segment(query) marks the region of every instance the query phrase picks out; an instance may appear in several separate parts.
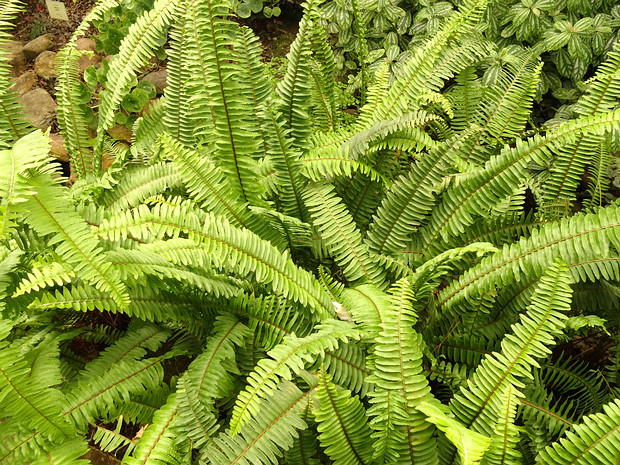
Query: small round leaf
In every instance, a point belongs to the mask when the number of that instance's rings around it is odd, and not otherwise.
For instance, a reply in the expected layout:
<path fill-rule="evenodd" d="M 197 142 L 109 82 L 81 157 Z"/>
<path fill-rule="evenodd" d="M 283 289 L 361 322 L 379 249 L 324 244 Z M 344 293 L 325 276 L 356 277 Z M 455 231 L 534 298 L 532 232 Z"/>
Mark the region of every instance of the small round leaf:
<path fill-rule="evenodd" d="M 277 6 L 273 8 L 272 11 L 273 16 L 278 17 L 280 16 L 281 12 L 281 11 L 280 7 L 277 7 Z"/>
<path fill-rule="evenodd" d="M 238 6 L 237 13 L 240 18 L 246 18 L 250 17 L 251 13 L 251 9 L 249 5 L 246 3 L 242 3 Z"/>

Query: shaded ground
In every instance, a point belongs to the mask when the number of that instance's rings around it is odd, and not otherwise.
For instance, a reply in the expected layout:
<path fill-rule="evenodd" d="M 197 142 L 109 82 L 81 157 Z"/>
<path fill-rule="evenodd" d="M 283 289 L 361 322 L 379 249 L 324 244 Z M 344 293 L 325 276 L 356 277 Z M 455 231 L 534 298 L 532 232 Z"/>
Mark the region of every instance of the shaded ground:
<path fill-rule="evenodd" d="M 21 0 L 25 8 L 24 12 L 20 13 L 12 33 L 15 39 L 20 41 L 27 42 L 43 34 L 50 33 L 53 35 L 56 45 L 55 50 L 63 46 L 68 40 L 73 32 L 92 8 L 97 0 L 80 0 L 64 2 L 69 21 L 54 19 L 50 18 L 46 5 L 44 0 Z"/>

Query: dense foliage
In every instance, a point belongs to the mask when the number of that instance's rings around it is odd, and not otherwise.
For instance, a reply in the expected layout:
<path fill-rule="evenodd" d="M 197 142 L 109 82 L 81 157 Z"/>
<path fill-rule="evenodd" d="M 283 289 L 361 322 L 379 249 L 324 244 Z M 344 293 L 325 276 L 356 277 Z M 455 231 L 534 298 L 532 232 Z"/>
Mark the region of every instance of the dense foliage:
<path fill-rule="evenodd" d="M 230 18 L 230 5 L 219 0 L 158 0 L 129 26 L 109 64 L 94 123 L 77 70 L 76 39 L 116 7 L 116 0 L 101 0 L 59 55 L 58 118 L 77 180 L 70 185 L 50 157 L 48 136 L 27 126 L 9 82 L 6 62 L 0 63 L 0 224 L 0 462 L 10 464 L 84 464 L 88 445 L 124 458 L 123 464 L 520 464 L 608 464 L 620 455 L 620 413 L 617 344 L 605 367 L 563 357 L 553 346 L 596 327 L 617 334 L 620 269 L 620 206 L 607 198 L 607 173 L 620 131 L 620 51 L 610 48 L 577 100 L 541 126 L 530 118 L 546 65 L 541 47 L 514 47 L 488 84 L 488 58 L 503 53 L 505 43 L 488 36 L 488 18 L 499 1 L 463 0 L 396 68 L 387 63 L 367 71 L 364 104 L 354 116 L 344 112 L 319 0 L 308 0 L 281 79 L 274 82 L 263 62 L 258 38 Z M 134 143 L 124 147 L 106 136 L 142 68 L 168 35 L 168 84 L 163 98 L 134 123 Z M 19 8 L 15 0 L 0 0 L 0 42 Z M 358 21 L 353 33 L 365 37 L 367 19 Z M 105 171 L 103 159 L 115 158 Z"/>

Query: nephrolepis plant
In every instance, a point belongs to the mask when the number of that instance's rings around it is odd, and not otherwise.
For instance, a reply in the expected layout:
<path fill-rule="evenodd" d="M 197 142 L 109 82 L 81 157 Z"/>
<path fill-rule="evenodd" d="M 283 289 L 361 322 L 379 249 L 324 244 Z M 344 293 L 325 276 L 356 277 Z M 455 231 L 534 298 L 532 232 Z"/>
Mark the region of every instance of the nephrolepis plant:
<path fill-rule="evenodd" d="M 334 59 L 318 17 L 319 0 L 308 1 L 281 80 L 273 87 L 255 34 L 231 19 L 228 4 L 217 0 L 158 0 L 129 29 L 110 65 L 98 112 L 96 138 L 91 137 L 81 101 L 75 44 L 78 37 L 117 3 L 112 0 L 98 2 L 60 54 L 58 120 L 77 180 L 70 186 L 49 156 L 47 135 L 29 129 L 9 88 L 6 63 L 0 64 L 0 115 L 3 144 L 0 154 L 0 462 L 10 464 L 85 464 L 88 447 L 116 455 L 126 464 L 509 464 L 611 464 L 620 454 L 620 406 L 614 355 L 608 367 L 595 367 L 552 350 L 589 324 L 617 331 L 617 283 L 620 278 L 620 206 L 603 203 L 611 140 L 620 127 L 620 52 L 610 52 L 571 117 L 540 129 L 528 121 L 543 65 L 535 50 L 523 50 L 501 71 L 494 88 L 483 87 L 478 65 L 498 47 L 477 32 L 487 0 L 465 0 L 434 37 L 413 52 L 396 80 L 390 83 L 386 66 L 376 71 L 354 122 L 343 118 L 333 77 Z M 168 33 L 168 85 L 163 98 L 134 125 L 135 141 L 104 172 L 101 162 L 113 149 L 106 133 L 137 73 Z M 0 27 L 4 32 L 17 11 L 15 0 L 1 0 Z M 585 172 L 591 187 L 578 187 Z"/>

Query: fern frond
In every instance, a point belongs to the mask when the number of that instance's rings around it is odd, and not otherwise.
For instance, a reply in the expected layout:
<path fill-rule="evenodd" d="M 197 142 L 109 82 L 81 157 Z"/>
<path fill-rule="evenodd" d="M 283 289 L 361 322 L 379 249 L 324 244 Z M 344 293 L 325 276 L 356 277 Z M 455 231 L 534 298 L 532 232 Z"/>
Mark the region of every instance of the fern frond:
<path fill-rule="evenodd" d="M 499 412 L 490 441 L 490 448 L 485 454 L 482 465 L 505 465 L 512 464 L 517 465 L 521 463 L 521 455 L 516 446 L 519 441 L 519 427 L 514 424 L 515 420 L 518 400 L 512 385 L 508 385 L 503 394 L 503 398 Z"/>
<path fill-rule="evenodd" d="M 378 440 L 373 445 L 377 453 L 383 450 L 384 458 L 395 457 L 415 463 L 431 463 L 437 452 L 433 426 L 427 422 L 424 415 L 416 409 L 423 400 L 429 401 L 433 399 L 427 379 L 422 372 L 423 342 L 421 335 L 412 330 L 417 318 L 412 309 L 413 295 L 410 282 L 405 278 L 401 278 L 391 289 L 390 305 L 381 324 L 382 329 L 374 344 L 374 375 L 366 380 L 375 385 L 375 390 L 370 394 L 373 405 L 369 411 L 369 416 L 384 419 L 372 421 Z M 393 428 L 397 429 L 398 441 L 387 432 Z M 386 447 L 386 441 L 392 441 L 391 448 Z"/>
<path fill-rule="evenodd" d="M 30 462 L 33 465 L 88 465 L 90 462 L 82 457 L 88 452 L 87 442 L 83 439 L 71 439 L 54 446 L 40 455 L 37 460 Z"/>
<path fill-rule="evenodd" d="M 334 465 L 357 464 L 368 464 L 372 462 L 371 430 L 368 425 L 366 413 L 362 404 L 357 396 L 352 396 L 351 391 L 338 389 L 336 385 L 331 382 L 331 376 L 322 369 L 319 373 L 319 383 L 314 397 L 319 401 L 319 408 L 312 411 L 317 422 L 318 438 L 322 446 Z"/>
<path fill-rule="evenodd" d="M 531 377 L 530 368 L 538 365 L 535 359 L 548 355 L 554 337 L 560 335 L 563 327 L 564 313 L 569 312 L 572 292 L 569 285 L 570 279 L 566 265 L 554 264 L 548 270 L 540 281 L 526 313 L 522 315 L 518 324 L 513 325 L 513 332 L 505 336 L 501 345 L 501 352 L 496 352 L 486 357 L 476 370 L 466 389 L 461 389 L 461 393 L 454 396 L 450 404 L 450 408 L 457 418 L 466 426 L 484 434 L 491 435 L 493 425 L 501 408 L 501 395 L 509 384 L 519 388 L 523 387 L 522 379 Z"/>
<path fill-rule="evenodd" d="M 250 419 L 237 435 L 223 434 L 213 440 L 215 444 L 208 449 L 206 453 L 213 465 L 229 465 L 233 463 L 241 465 L 270 464 L 277 464 L 279 456 L 293 445 L 293 440 L 298 434 L 298 430 L 306 429 L 307 425 L 300 417 L 300 413 L 311 401 L 310 397 L 314 391 L 314 387 L 306 392 L 302 392 L 292 383 L 283 380 L 278 389 L 269 398 L 269 402 L 265 402 L 260 415 Z"/>
<path fill-rule="evenodd" d="M 546 448 L 540 455 L 538 459 L 541 464 L 599 464 L 604 463 L 612 457 L 620 457 L 620 400 L 616 400 L 603 406 L 603 412 L 585 417 L 582 423 L 576 425 L 566 433 L 566 437 Z"/>
<path fill-rule="evenodd" d="M 368 248 L 362 241 L 361 235 L 355 226 L 350 216 L 342 202 L 335 194 L 331 185 L 323 182 L 319 183 L 310 182 L 304 197 L 307 206 L 312 216 L 314 225 L 319 231 L 326 248 L 342 269 L 345 276 L 349 281 L 355 281 L 362 278 L 366 281 L 379 287 L 385 286 L 383 271 L 368 253 Z"/>
<path fill-rule="evenodd" d="M 31 195 L 28 201 L 20 205 L 21 212 L 27 222 L 41 235 L 52 235 L 48 243 L 56 245 L 56 253 L 64 259 L 80 277 L 84 281 L 91 283 L 99 290 L 109 292 L 116 303 L 120 306 L 125 306 L 130 302 L 124 284 L 120 281 L 116 272 L 110 268 L 110 263 L 106 260 L 102 250 L 97 241 L 93 238 L 87 225 L 75 211 L 67 208 L 67 201 L 66 192 L 59 186 L 55 185 L 48 176 L 39 176 L 31 181 L 32 189 L 37 193 Z"/>
<path fill-rule="evenodd" d="M 318 331 L 303 338 L 298 338 L 294 335 L 287 336 L 282 343 L 267 353 L 268 357 L 261 360 L 247 379 L 248 385 L 237 397 L 230 424 L 232 433 L 236 434 L 247 421 L 253 416 L 261 415 L 264 404 L 263 400 L 276 389 L 277 383 L 282 379 L 290 380 L 293 374 L 298 372 L 304 368 L 305 363 L 314 361 L 314 357 L 327 351 L 336 349 L 341 341 L 346 342 L 350 339 L 359 339 L 362 333 L 354 325 L 336 320 L 328 320 L 317 327 Z"/>
<path fill-rule="evenodd" d="M 609 141 L 607 137 L 604 141 L 600 141 L 598 149 L 594 153 L 591 160 L 591 164 L 588 170 L 588 192 L 589 198 L 584 203 L 584 207 L 591 209 L 602 206 L 605 202 L 605 196 L 610 186 L 608 172 L 612 160 L 610 152 Z"/>
<path fill-rule="evenodd" d="M 284 128 L 290 131 L 289 136 L 292 140 L 294 148 L 302 150 L 311 132 L 308 123 L 308 110 L 311 100 L 310 65 L 312 30 L 312 13 L 320 4 L 323 0 L 309 0 L 302 5 L 305 10 L 304 15 L 299 24 L 299 29 L 287 55 L 287 67 L 283 77 L 276 87 L 276 103 L 278 112 L 282 114 L 284 122 Z"/>

